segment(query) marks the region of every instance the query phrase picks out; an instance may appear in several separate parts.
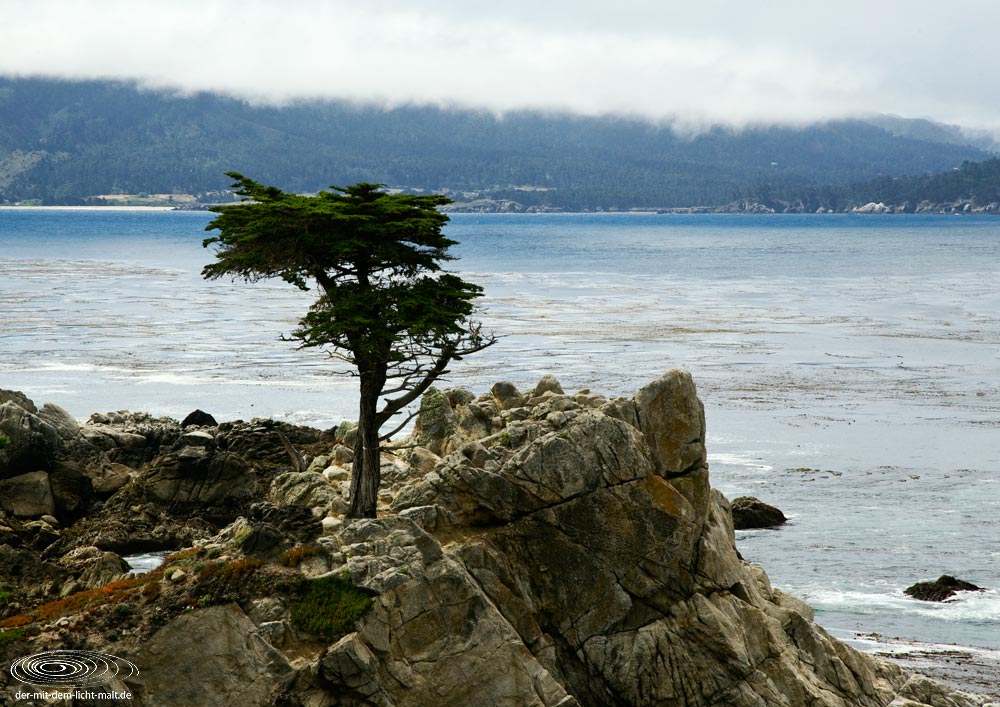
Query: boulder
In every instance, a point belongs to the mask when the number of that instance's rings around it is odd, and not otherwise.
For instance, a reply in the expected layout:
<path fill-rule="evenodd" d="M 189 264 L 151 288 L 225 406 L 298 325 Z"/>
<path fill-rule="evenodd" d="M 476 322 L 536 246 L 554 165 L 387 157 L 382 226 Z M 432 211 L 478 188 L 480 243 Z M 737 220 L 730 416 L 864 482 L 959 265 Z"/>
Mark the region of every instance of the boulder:
<path fill-rule="evenodd" d="M 533 391 L 533 396 L 540 396 L 548 392 L 560 395 L 564 395 L 564 391 L 558 380 L 553 375 L 544 375 L 536 385 Z"/>
<path fill-rule="evenodd" d="M 188 611 L 172 620 L 149 639 L 133 659 L 140 673 L 127 682 L 136 694 L 139 704 L 161 707 L 187 707 L 191 705 L 246 705 L 250 707 L 272 705 L 290 671 L 290 666 L 283 655 L 259 636 L 253 623 L 235 603 Z"/>
<path fill-rule="evenodd" d="M 973 584 L 948 575 L 943 575 L 936 580 L 916 583 L 905 589 L 904 593 L 918 600 L 936 602 L 943 602 L 954 597 L 958 591 L 972 591 L 981 592 L 986 590 Z"/>
<path fill-rule="evenodd" d="M 123 487 L 131 480 L 137 477 L 138 473 L 130 467 L 112 462 L 90 464 L 84 471 L 90 480 L 94 493 L 99 496 L 104 497 L 109 496 Z"/>
<path fill-rule="evenodd" d="M 784 524 L 787 520 L 780 509 L 765 503 L 754 497 L 744 496 L 735 499 L 731 502 L 733 523 L 736 530 L 742 530 L 775 527 Z"/>
<path fill-rule="evenodd" d="M 47 471 L 36 471 L 11 478 L 0 480 L 0 506 L 5 512 L 22 517 L 38 517 L 46 514 L 51 515 L 56 512 L 55 503 Z"/>
<path fill-rule="evenodd" d="M 38 413 L 38 417 L 52 427 L 63 442 L 71 442 L 79 436 L 80 432 L 80 426 L 76 419 L 61 407 L 47 402 Z"/>
<path fill-rule="evenodd" d="M 256 492 L 256 477 L 245 460 L 241 456 L 227 452 L 211 453 L 203 447 L 187 446 L 177 452 L 171 452 L 160 456 L 150 464 L 141 481 L 142 488 L 149 499 L 168 504 L 196 504 L 200 505 L 237 504 L 252 499 Z"/>
<path fill-rule="evenodd" d="M 93 546 L 87 546 L 74 549 L 59 559 L 61 564 L 74 574 L 78 590 L 100 587 L 112 582 L 129 572 L 129 566 L 120 556 L 112 552 L 102 550 Z"/>
<path fill-rule="evenodd" d="M 121 464 L 137 469 L 170 447 L 181 434 L 181 429 L 177 421 L 170 418 L 157 418 L 147 414 L 119 411 L 102 414 L 93 414 L 87 422 L 81 426 L 78 440 L 66 452 L 75 459 L 100 460 L 101 463 L 110 462 Z"/>
<path fill-rule="evenodd" d="M 83 514 L 95 496 L 95 491 L 91 479 L 85 475 L 78 464 L 72 461 L 59 459 L 54 463 L 49 476 L 49 481 L 53 496 L 57 514 L 67 520 L 71 520 Z"/>
<path fill-rule="evenodd" d="M 327 510 L 337 509 L 340 513 L 345 503 L 326 479 L 322 473 L 303 471 L 305 472 L 288 472 L 277 475 L 271 483 L 269 498 L 271 503 L 276 506 L 297 505 L 322 509 L 325 515 Z"/>
<path fill-rule="evenodd" d="M 187 415 L 180 423 L 182 428 L 185 428 L 193 426 L 198 427 L 216 427 L 218 424 L 213 416 L 199 409 L 196 409 Z"/>
<path fill-rule="evenodd" d="M 49 469 L 54 461 L 60 446 L 61 439 L 56 428 L 39 416 L 32 403 L 13 394 L 7 393 L 8 400 L 0 406 L 0 433 L 9 438 L 10 443 L 0 449 L 0 478 L 7 478 L 25 473 Z"/>
<path fill-rule="evenodd" d="M 523 397 L 514 384 L 509 382 L 498 382 L 493 385 L 491 389 L 491 394 L 496 400 L 501 409 L 507 409 L 521 406 L 523 402 Z"/>

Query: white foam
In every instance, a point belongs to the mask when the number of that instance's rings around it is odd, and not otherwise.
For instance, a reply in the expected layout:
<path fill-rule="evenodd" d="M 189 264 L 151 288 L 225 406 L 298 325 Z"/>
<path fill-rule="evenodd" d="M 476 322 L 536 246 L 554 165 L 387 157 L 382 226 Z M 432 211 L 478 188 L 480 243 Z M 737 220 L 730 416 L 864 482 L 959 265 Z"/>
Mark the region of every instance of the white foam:
<path fill-rule="evenodd" d="M 944 602 L 933 602 L 921 601 L 908 596 L 900 590 L 885 593 L 879 592 L 845 591 L 819 589 L 802 591 L 802 595 L 805 600 L 819 610 L 849 611 L 862 614 L 877 614 L 887 610 L 898 614 L 918 616 L 948 621 L 974 623 L 1000 623 L 1000 594 L 995 589 L 979 592 L 960 592 L 951 600 Z"/>
<path fill-rule="evenodd" d="M 762 462 L 759 458 L 750 456 L 746 454 L 726 453 L 708 453 L 708 459 L 709 465 L 719 465 L 738 466 L 756 472 L 761 473 L 773 471 L 773 466 Z"/>

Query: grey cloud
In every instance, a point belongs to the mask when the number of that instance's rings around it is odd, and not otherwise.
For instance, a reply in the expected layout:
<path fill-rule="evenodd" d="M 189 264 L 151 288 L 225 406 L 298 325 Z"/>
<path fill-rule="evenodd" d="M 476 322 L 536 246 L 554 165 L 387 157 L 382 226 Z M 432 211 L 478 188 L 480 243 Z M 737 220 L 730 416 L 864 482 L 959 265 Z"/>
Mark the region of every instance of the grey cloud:
<path fill-rule="evenodd" d="M 1000 92 L 987 74 L 1000 60 L 992 29 L 1000 24 L 1000 6 L 959 0 L 943 11 L 938 3 L 915 1 L 811 3 L 777 0 L 764 4 L 704 0 L 698 3 L 570 0 L 516 0 L 487 4 L 441 0 L 420 4 L 375 0 L 367 3 L 309 0 L 290 3 L 220 0 L 133 3 L 110 0 L 98 4 L 37 0 L 6 7 L 0 34 L 0 73 L 50 76 L 136 78 L 154 86 L 221 91 L 261 101 L 286 101 L 301 97 L 334 97 L 391 103 L 419 102 L 481 107 L 500 112 L 518 108 L 565 109 L 588 113 L 620 113 L 678 120 L 678 124 L 783 122 L 796 123 L 875 112 L 927 117 L 995 129 L 1000 128 Z"/>

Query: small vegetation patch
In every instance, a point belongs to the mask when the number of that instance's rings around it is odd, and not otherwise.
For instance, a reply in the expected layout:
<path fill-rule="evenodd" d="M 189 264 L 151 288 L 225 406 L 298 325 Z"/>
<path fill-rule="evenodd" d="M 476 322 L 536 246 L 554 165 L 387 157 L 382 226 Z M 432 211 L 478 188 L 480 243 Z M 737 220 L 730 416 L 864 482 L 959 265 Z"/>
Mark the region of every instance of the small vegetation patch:
<path fill-rule="evenodd" d="M 347 579 L 335 575 L 312 580 L 306 583 L 302 599 L 291 607 L 291 624 L 300 630 L 332 640 L 353 630 L 357 621 L 371 608 L 372 600 L 368 593 L 350 583 Z"/>
<path fill-rule="evenodd" d="M 263 587 L 259 586 L 262 582 L 255 582 L 255 576 L 263 564 L 261 560 L 254 558 L 246 558 L 230 562 L 213 562 L 204 565 L 197 574 L 200 587 L 199 597 L 192 599 L 192 606 L 203 607 L 218 603 L 238 601 L 243 597 L 258 593 L 263 593 Z"/>
<path fill-rule="evenodd" d="M 304 545 L 292 548 L 281 553 L 279 560 L 281 564 L 287 567 L 297 567 L 306 558 L 318 555 L 318 547 L 311 545 Z"/>
<path fill-rule="evenodd" d="M 13 597 L 13 592 L 5 590 L 0 590 L 0 609 L 2 609 L 8 605 Z"/>
<path fill-rule="evenodd" d="M 98 588 L 77 592 L 66 597 L 39 606 L 27 613 L 10 617 L 0 621 L 0 628 L 16 628 L 40 621 L 51 621 L 67 615 L 109 604 L 117 604 L 132 597 L 150 583 L 159 581 L 160 573 L 149 573 L 147 574 L 120 580 Z"/>
<path fill-rule="evenodd" d="M 203 556 L 205 553 L 204 547 L 196 546 L 195 547 L 187 548 L 166 556 L 163 561 L 163 565 L 170 564 L 183 563 L 184 561 Z"/>
<path fill-rule="evenodd" d="M 24 629 L 16 628 L 14 629 L 0 630 L 0 649 L 11 643 L 12 643 L 18 640 L 24 635 L 25 631 Z"/>

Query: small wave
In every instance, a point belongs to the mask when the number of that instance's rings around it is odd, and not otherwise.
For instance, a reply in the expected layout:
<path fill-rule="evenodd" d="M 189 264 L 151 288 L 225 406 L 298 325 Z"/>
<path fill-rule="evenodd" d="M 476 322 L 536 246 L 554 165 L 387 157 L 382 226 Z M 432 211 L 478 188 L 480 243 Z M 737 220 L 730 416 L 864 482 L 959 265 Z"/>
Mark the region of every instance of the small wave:
<path fill-rule="evenodd" d="M 980 592 L 959 592 L 953 600 L 942 602 L 927 602 L 914 599 L 897 590 L 889 593 L 819 589 L 802 591 L 803 598 L 819 610 L 849 611 L 864 614 L 876 614 L 887 610 L 899 614 L 919 616 L 947 621 L 981 623 L 1000 623 L 1000 594 L 995 590 Z"/>
<path fill-rule="evenodd" d="M 124 556 L 122 559 L 126 561 L 130 567 L 129 574 L 144 574 L 154 569 L 160 565 L 165 557 L 171 553 L 171 551 L 156 551 L 140 554 Z"/>
<path fill-rule="evenodd" d="M 760 459 L 745 455 L 729 453 L 709 453 L 708 460 L 710 465 L 722 465 L 743 467 L 745 469 L 760 473 L 773 471 L 774 467 L 766 463 L 762 463 Z"/>

